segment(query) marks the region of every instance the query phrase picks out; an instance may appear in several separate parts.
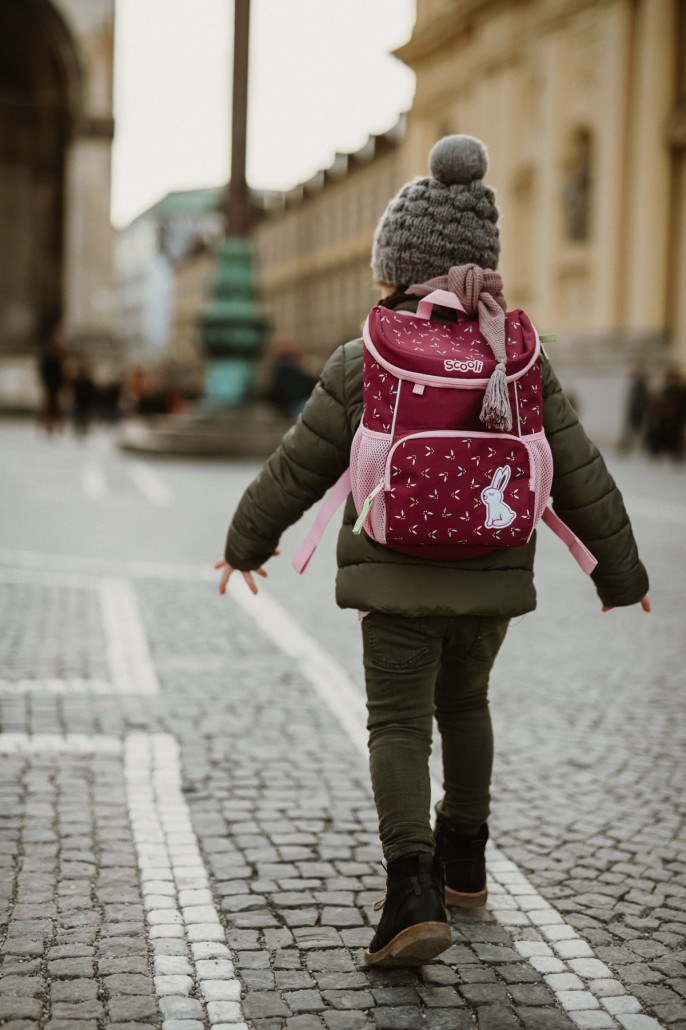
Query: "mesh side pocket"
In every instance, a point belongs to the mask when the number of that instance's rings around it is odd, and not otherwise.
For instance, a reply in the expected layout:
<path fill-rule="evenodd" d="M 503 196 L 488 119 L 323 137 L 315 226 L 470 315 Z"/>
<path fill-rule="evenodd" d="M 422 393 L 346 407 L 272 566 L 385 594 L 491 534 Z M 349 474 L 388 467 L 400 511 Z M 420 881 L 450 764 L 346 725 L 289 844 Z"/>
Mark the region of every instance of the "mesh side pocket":
<path fill-rule="evenodd" d="M 545 436 L 531 441 L 523 440 L 529 452 L 535 495 L 534 523 L 538 522 L 542 516 L 549 499 L 553 475 L 553 460 L 549 444 Z"/>
<path fill-rule="evenodd" d="M 383 480 L 386 462 L 390 447 L 391 436 L 381 438 L 377 435 L 369 435 L 361 425 L 355 434 L 351 449 L 351 478 L 353 498 L 356 510 L 360 513 L 365 500 L 379 484 Z M 382 489 L 373 500 L 369 514 L 365 522 L 365 530 L 377 542 L 386 543 L 386 509 L 384 492 Z"/>

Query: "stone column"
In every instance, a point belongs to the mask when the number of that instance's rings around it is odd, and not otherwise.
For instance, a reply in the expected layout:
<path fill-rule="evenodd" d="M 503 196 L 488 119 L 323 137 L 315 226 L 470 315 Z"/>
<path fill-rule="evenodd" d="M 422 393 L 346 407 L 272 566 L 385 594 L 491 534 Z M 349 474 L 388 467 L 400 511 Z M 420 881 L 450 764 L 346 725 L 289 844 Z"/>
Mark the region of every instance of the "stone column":
<path fill-rule="evenodd" d="M 103 346 L 108 350 L 114 338 L 113 237 L 109 212 L 110 190 L 110 160 L 113 120 L 103 118 L 89 120 L 80 126 L 68 150 L 66 163 L 64 320 L 67 339 L 74 345 Z"/>
<path fill-rule="evenodd" d="M 684 134 L 682 146 L 674 158 L 675 164 L 674 180 L 675 186 L 675 194 L 673 264 L 668 284 L 671 288 L 668 298 L 668 324 L 671 331 L 672 355 L 674 361 L 686 372 L 686 290 L 683 285 L 686 280 L 686 112 L 684 118 Z"/>
<path fill-rule="evenodd" d="M 686 290 L 682 287 L 686 279 L 686 65 L 681 58 L 686 47 L 686 6 L 679 0 L 672 0 L 672 9 L 676 23 L 672 46 L 672 53 L 676 60 L 677 66 L 673 107 L 667 120 L 665 136 L 670 150 L 672 162 L 672 197 L 671 240 L 667 287 L 667 325 L 671 346 L 671 358 L 686 373 Z"/>
<path fill-rule="evenodd" d="M 670 219 L 670 154 L 665 139 L 665 118 L 671 107 L 674 76 L 674 31 L 673 5 L 660 0 L 641 0 L 636 6 L 633 52 L 630 56 L 630 69 L 627 125 L 628 133 L 625 155 L 625 233 L 623 243 L 625 271 L 621 294 L 619 320 L 627 329 L 641 333 L 663 332 L 666 327 L 666 285 L 668 278 Z"/>
<path fill-rule="evenodd" d="M 66 155 L 65 179 L 64 270 L 64 326 L 69 344 L 77 347 L 81 346 L 95 357 L 99 354 L 111 356 L 115 333 L 115 309 L 113 263 L 113 233 L 110 220 L 111 149 L 114 132 L 113 97 L 114 0 L 53 0 L 74 40 L 80 72 L 80 80 L 72 116 L 71 136 Z"/>
<path fill-rule="evenodd" d="M 611 335 L 618 326 L 618 311 L 621 306 L 621 272 L 623 261 L 623 232 L 625 224 L 622 187 L 625 161 L 626 93 L 628 86 L 628 62 L 630 58 L 632 36 L 630 10 L 628 5 L 607 5 L 599 22 L 602 44 L 602 69 L 598 77 L 598 95 L 587 97 L 589 120 L 594 136 L 594 185 L 591 216 L 592 224 L 592 264 L 590 269 L 591 283 L 589 287 L 591 311 L 589 321 L 592 331 Z M 597 109 L 590 115 L 593 103 Z"/>
<path fill-rule="evenodd" d="M 551 33 L 540 50 L 541 75 L 546 84 L 542 102 L 541 125 L 545 145 L 542 149 L 539 160 L 540 181 L 538 199 L 538 216 L 532 229 L 534 252 L 537 258 L 534 264 L 536 285 L 533 300 L 539 326 L 559 328 L 559 322 L 556 318 L 557 306 L 557 264 L 559 252 L 560 227 L 559 170 L 561 162 L 562 136 L 559 113 L 562 106 L 563 90 L 560 73 L 562 54 L 562 42 L 558 33 Z"/>

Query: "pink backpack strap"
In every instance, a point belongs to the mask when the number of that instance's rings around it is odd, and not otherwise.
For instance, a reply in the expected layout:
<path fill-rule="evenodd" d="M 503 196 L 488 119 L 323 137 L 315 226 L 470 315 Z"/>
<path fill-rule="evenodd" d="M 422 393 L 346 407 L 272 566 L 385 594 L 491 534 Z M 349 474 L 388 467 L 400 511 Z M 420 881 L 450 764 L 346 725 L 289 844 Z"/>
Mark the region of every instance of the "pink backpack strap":
<path fill-rule="evenodd" d="M 292 562 L 293 567 L 300 575 L 304 572 L 330 519 L 347 497 L 351 490 L 350 469 L 347 469 L 325 496 L 311 529 L 300 546 Z M 579 539 L 553 511 L 551 507 L 546 507 L 541 519 L 561 539 L 584 572 L 590 576 L 597 564 L 597 560 Z"/>
<path fill-rule="evenodd" d="M 546 507 L 541 518 L 555 534 L 561 539 L 584 572 L 590 576 L 597 564 L 597 560 L 579 539 L 553 511 L 551 507 Z"/>
<path fill-rule="evenodd" d="M 328 492 L 325 497 L 310 531 L 301 544 L 292 562 L 293 566 L 300 575 L 305 571 L 306 567 L 316 548 L 327 524 L 351 491 L 351 484 L 350 469 L 348 468 Z"/>

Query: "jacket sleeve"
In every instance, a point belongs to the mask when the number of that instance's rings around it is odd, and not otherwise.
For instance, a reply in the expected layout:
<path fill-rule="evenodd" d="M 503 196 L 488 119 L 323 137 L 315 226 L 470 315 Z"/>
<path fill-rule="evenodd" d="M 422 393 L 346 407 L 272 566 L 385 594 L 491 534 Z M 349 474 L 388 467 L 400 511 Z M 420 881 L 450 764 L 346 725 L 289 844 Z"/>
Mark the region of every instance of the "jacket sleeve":
<path fill-rule="evenodd" d="M 599 562 L 591 577 L 603 604 L 614 607 L 637 603 L 646 595 L 649 585 L 646 571 L 640 560 L 630 521 L 621 495 L 596 446 L 587 436 L 574 410 L 567 399 L 549 362 L 543 360 L 544 427 L 553 455 L 552 501 L 555 512 L 583 542 Z"/>
<path fill-rule="evenodd" d="M 347 408 L 346 385 L 346 349 L 344 344 L 336 350 L 325 366 L 313 391 L 295 425 L 287 432 L 278 448 L 267 460 L 240 500 L 228 532 L 224 558 L 239 571 L 249 571 L 260 567 L 273 553 L 283 532 L 300 518 L 307 509 L 324 495 L 349 465 L 352 434 Z"/>

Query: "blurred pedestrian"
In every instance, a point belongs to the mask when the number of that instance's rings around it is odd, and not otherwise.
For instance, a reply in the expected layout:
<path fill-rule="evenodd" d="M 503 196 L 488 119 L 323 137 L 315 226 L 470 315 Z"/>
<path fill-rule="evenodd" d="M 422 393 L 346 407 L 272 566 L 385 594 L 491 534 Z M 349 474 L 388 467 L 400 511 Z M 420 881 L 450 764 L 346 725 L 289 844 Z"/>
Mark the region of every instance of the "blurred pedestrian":
<path fill-rule="evenodd" d="M 637 362 L 631 370 L 625 401 L 624 422 L 619 445 L 620 450 L 627 452 L 633 451 L 636 447 L 641 448 L 645 446 L 647 434 L 651 404 L 651 396 L 648 376 L 644 366 L 641 362 Z"/>
<path fill-rule="evenodd" d="M 524 544 L 450 562 L 396 551 L 350 531 L 359 513 L 349 498 L 338 543 L 337 602 L 361 611 L 371 774 L 388 877 L 381 919 L 364 959 L 371 965 L 419 965 L 446 949 L 451 940 L 444 903 L 471 909 L 485 903 L 487 893 L 485 864 L 493 746 L 488 700 L 489 675 L 512 618 L 535 608 L 533 577 L 535 534 Z M 474 317 L 478 305 L 490 319 L 496 297 L 481 286 L 472 297 L 458 282 L 499 282 L 495 268 L 500 248 L 494 193 L 481 182 L 488 163 L 484 146 L 472 137 L 452 136 L 437 142 L 428 159 L 432 175 L 408 182 L 390 202 L 375 232 L 371 268 L 389 309 L 415 312 L 421 295 L 434 289 L 437 281 L 456 284 L 453 291 Z M 283 532 L 335 483 L 348 466 L 352 441 L 362 414 L 363 343 L 357 339 L 338 348 L 327 363 L 302 415 L 243 495 L 230 525 L 223 559 L 217 563 L 222 594 L 233 571 L 239 570 L 252 593 Z M 648 612 L 648 582 L 621 497 L 597 449 L 589 442 L 548 361 L 542 362 L 543 415 L 554 462 L 552 497 L 557 512 L 593 551 L 598 563 L 592 576 L 604 610 L 639 603 Z M 442 739 L 444 796 L 438 805 L 435 828 L 431 826 L 429 760 L 434 712 Z"/>
<path fill-rule="evenodd" d="M 67 381 L 65 366 L 65 354 L 61 337 L 58 331 L 39 356 L 38 371 L 42 394 L 41 411 L 41 421 L 49 436 L 56 431 L 61 431 L 64 426 L 63 396 Z"/>
<path fill-rule="evenodd" d="M 650 416 L 649 445 L 651 453 L 656 456 L 665 453 L 679 463 L 684 458 L 686 414 L 686 386 L 683 375 L 677 366 L 670 366 L 666 371 L 663 385 L 653 400 Z"/>
<path fill-rule="evenodd" d="M 145 406 L 145 402 L 150 389 L 148 375 L 145 369 L 140 365 L 136 365 L 129 372 L 125 380 L 125 403 L 127 413 L 135 415 L 141 413 Z"/>
<path fill-rule="evenodd" d="M 102 383 L 99 389 L 99 404 L 102 418 L 107 423 L 111 425 L 115 425 L 121 420 L 122 414 L 121 406 L 122 400 L 122 384 L 120 379 L 117 375 L 112 374 Z"/>
<path fill-rule="evenodd" d="M 77 436 L 84 437 L 89 431 L 95 413 L 97 401 L 97 388 L 90 370 L 89 364 L 82 359 L 77 366 L 76 372 L 71 382 L 72 392 L 72 403 L 71 412 L 73 428 Z"/>
<path fill-rule="evenodd" d="M 295 422 L 317 381 L 317 377 L 306 372 L 302 366 L 302 355 L 293 344 L 284 343 L 277 345 L 272 370 L 272 385 L 270 397 L 282 413 Z"/>
<path fill-rule="evenodd" d="M 174 415 L 183 413 L 187 408 L 187 401 L 181 391 L 173 387 L 169 387 L 164 394 L 164 407 L 165 413 Z"/>

